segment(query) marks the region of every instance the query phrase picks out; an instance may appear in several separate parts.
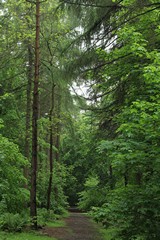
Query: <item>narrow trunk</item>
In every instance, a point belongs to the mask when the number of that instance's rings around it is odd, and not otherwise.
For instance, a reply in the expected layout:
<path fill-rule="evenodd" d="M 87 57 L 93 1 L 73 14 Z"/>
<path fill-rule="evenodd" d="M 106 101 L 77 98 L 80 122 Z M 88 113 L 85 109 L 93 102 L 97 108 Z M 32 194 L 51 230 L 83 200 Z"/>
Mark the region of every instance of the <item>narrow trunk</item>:
<path fill-rule="evenodd" d="M 27 97 L 26 114 L 26 126 L 25 143 L 25 156 L 29 161 L 30 157 L 30 132 L 31 122 L 30 124 L 31 118 L 31 105 L 32 101 L 31 96 L 32 87 L 33 69 L 33 59 L 32 48 L 31 44 L 28 44 L 28 64 L 29 62 L 28 68 L 28 72 L 27 76 L 28 80 L 27 89 Z M 24 170 L 24 176 L 28 181 L 28 167 L 25 167 Z M 27 182 L 25 185 L 25 188 L 28 188 Z"/>
<path fill-rule="evenodd" d="M 57 115 L 58 121 L 56 129 L 56 149 L 57 147 L 56 155 L 56 159 L 57 163 L 59 161 L 59 157 L 60 143 L 60 136 L 61 126 L 60 122 L 61 116 L 60 117 L 61 113 L 61 101 L 60 88 L 58 92 L 59 96 L 58 94 L 57 109 Z"/>
<path fill-rule="evenodd" d="M 38 0 L 36 0 L 36 30 L 35 49 L 35 71 L 34 82 L 33 101 L 33 107 L 32 126 L 32 152 L 31 171 L 31 182 L 30 201 L 30 213 L 33 226 L 36 230 L 37 226 L 37 215 L 36 196 L 37 176 L 37 160 L 38 136 L 38 129 L 37 125 L 38 117 L 38 101 L 39 96 L 38 92 L 39 78 L 39 67 L 40 63 L 39 54 L 39 46 L 40 24 L 40 1 Z"/>
<path fill-rule="evenodd" d="M 124 182 L 125 188 L 128 184 L 129 175 L 128 177 L 128 171 L 127 167 L 125 167 L 124 178 Z"/>
<path fill-rule="evenodd" d="M 114 188 L 114 183 L 113 176 L 113 172 L 112 165 L 109 166 L 109 171 L 110 185 L 110 189 L 113 190 Z"/>
<path fill-rule="evenodd" d="M 128 177 L 126 172 L 124 175 L 124 184 L 126 188 L 128 184 Z"/>
<path fill-rule="evenodd" d="M 136 184 L 140 186 L 142 183 L 142 173 L 139 169 L 136 174 Z"/>
<path fill-rule="evenodd" d="M 56 170 L 57 174 L 58 179 L 59 177 L 59 182 L 61 182 L 61 178 L 59 166 L 58 161 L 59 163 L 60 153 L 59 155 L 60 149 L 60 139 L 61 123 L 60 124 L 61 116 L 61 96 L 60 87 L 57 88 L 57 94 L 58 92 L 57 96 L 56 107 L 56 116 L 58 121 L 56 125 L 55 132 L 55 145 L 57 150 L 56 150 L 55 154 L 55 158 L 57 163 L 57 168 Z M 59 190 L 58 185 L 55 185 L 54 188 L 54 193 L 55 201 L 58 202 L 59 194 Z"/>
<path fill-rule="evenodd" d="M 51 199 L 52 184 L 53 174 L 53 119 L 52 121 L 54 110 L 54 91 L 55 85 L 53 85 L 52 88 L 51 106 L 49 121 L 50 119 L 50 145 L 49 158 L 50 170 L 49 181 L 47 195 L 47 210 L 49 210 L 50 209 Z"/>

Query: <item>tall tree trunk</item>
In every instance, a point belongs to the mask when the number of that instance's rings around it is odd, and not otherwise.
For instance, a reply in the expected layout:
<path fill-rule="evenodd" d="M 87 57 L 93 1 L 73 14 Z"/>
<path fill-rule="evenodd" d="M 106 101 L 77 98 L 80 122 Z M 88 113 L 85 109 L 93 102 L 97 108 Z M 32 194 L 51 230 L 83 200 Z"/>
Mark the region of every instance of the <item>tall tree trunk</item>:
<path fill-rule="evenodd" d="M 138 170 L 136 174 L 136 184 L 140 186 L 142 183 L 142 179 L 143 175 L 141 171 L 142 170 Z"/>
<path fill-rule="evenodd" d="M 28 44 L 28 64 L 29 62 L 28 68 L 27 79 L 28 77 L 27 92 L 27 96 L 26 113 L 26 126 L 25 143 L 25 156 L 29 161 L 30 157 L 30 134 L 31 128 L 30 130 L 31 125 L 30 120 L 31 122 L 31 108 L 32 100 L 31 95 L 32 87 L 33 69 L 33 60 L 32 45 L 30 44 Z M 28 167 L 24 167 L 24 176 L 28 181 Z M 25 185 L 25 188 L 28 188 L 27 182 Z"/>
<path fill-rule="evenodd" d="M 125 187 L 128 185 L 129 177 L 128 169 L 126 165 L 125 167 L 124 178 L 124 183 Z"/>
<path fill-rule="evenodd" d="M 110 189 L 113 190 L 114 189 L 114 185 L 113 172 L 112 165 L 110 165 L 109 168 L 109 174 L 110 182 L 109 180 L 110 184 Z"/>
<path fill-rule="evenodd" d="M 39 69 L 40 61 L 39 57 L 40 49 L 40 43 L 39 45 L 40 39 L 40 1 L 36 0 L 36 30 L 35 49 L 35 71 L 34 82 L 33 101 L 33 107 L 32 126 L 32 152 L 31 171 L 31 183 L 30 202 L 30 213 L 32 221 L 33 226 L 36 230 L 37 226 L 37 214 L 36 197 L 37 177 L 37 160 L 38 156 L 37 152 L 38 146 L 38 129 L 37 125 L 38 117 L 38 107 L 39 95 L 38 91 L 39 79 Z"/>
<path fill-rule="evenodd" d="M 58 92 L 57 99 L 57 107 L 56 112 L 58 121 L 56 125 L 55 140 L 55 144 L 57 151 L 56 149 L 55 156 L 57 164 L 57 178 L 58 176 L 60 183 L 61 181 L 61 177 L 59 165 L 58 163 L 60 158 L 60 138 L 61 126 L 61 122 L 60 124 L 61 120 L 61 91 L 60 87 L 58 87 L 57 92 Z M 54 191 L 55 201 L 58 202 L 59 194 L 59 190 L 58 185 L 55 185 L 54 187 Z"/>
<path fill-rule="evenodd" d="M 50 145 L 49 158 L 50 170 L 49 181 L 47 195 L 47 210 L 49 210 L 50 209 L 51 199 L 52 184 L 53 174 L 53 156 L 54 158 L 53 153 L 53 122 L 54 106 L 54 96 L 55 86 L 53 83 L 52 89 L 51 106 L 50 114 L 49 118 L 50 122 Z"/>
<path fill-rule="evenodd" d="M 56 128 L 56 149 L 57 147 L 56 156 L 56 160 L 58 163 L 59 159 L 60 141 L 60 136 L 61 126 L 60 122 L 61 116 L 61 97 L 60 88 L 58 88 L 58 92 L 57 107 L 57 116 L 58 122 Z"/>

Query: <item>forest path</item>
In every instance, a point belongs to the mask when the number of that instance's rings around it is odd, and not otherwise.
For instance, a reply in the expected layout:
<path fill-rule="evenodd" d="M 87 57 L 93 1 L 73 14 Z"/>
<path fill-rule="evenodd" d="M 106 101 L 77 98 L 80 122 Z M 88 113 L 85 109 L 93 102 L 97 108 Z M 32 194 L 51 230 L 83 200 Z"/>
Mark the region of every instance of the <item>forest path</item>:
<path fill-rule="evenodd" d="M 89 218 L 89 217 L 81 213 L 73 212 L 71 212 L 69 217 L 65 219 L 66 226 L 64 227 L 52 228 L 54 227 L 46 227 L 43 229 L 43 233 L 48 236 L 57 238 L 59 240 L 103 240 L 103 239 L 95 225 Z"/>

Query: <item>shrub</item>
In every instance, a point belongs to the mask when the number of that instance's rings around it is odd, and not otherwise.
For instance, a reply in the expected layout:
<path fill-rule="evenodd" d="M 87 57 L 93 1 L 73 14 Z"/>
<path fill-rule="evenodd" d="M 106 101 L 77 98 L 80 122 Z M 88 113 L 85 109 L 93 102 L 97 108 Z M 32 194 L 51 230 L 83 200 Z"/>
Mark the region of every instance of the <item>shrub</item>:
<path fill-rule="evenodd" d="M 108 204 L 104 204 L 100 207 L 92 207 L 91 212 L 90 210 L 90 214 L 96 222 L 98 222 L 102 223 L 104 227 L 108 227 L 109 225 L 108 216 L 110 213 L 110 211 L 107 205 Z"/>
<path fill-rule="evenodd" d="M 106 227 L 116 228 L 117 236 L 116 240 L 119 237 L 124 240 L 134 240 L 132 239 L 141 240 L 151 240 L 149 239 L 160 240 L 160 231 L 159 226 L 160 218 L 159 211 L 160 213 L 159 204 L 159 190 L 155 187 L 151 186 L 147 186 L 141 187 L 143 186 L 128 185 L 126 188 L 116 189 L 112 191 L 108 194 L 108 203 L 104 204 L 100 207 L 93 207 L 91 213 L 91 214 L 96 221 L 102 223 Z"/>
<path fill-rule="evenodd" d="M 51 210 L 48 211 L 47 209 L 43 208 L 39 209 L 38 210 L 38 217 L 37 215 L 38 223 L 39 225 L 44 226 L 48 223 L 47 222 L 51 221 L 55 221 L 57 219 L 57 215 Z"/>
<path fill-rule="evenodd" d="M 27 221 L 26 219 L 19 214 L 17 213 L 18 214 L 8 213 L 3 213 L 5 214 L 1 215 L 0 220 L 0 229 L 2 230 L 6 230 L 10 232 L 16 232 L 21 231 L 24 226 L 26 225 Z"/>
<path fill-rule="evenodd" d="M 79 203 L 78 205 L 80 209 L 85 210 L 91 210 L 91 209 L 93 206 L 96 207 L 100 206 L 105 202 L 106 198 L 106 189 L 104 188 L 100 188 L 99 184 L 100 182 L 97 176 L 95 175 L 96 176 L 91 176 L 88 178 L 87 179 L 85 183 L 85 187 L 84 191 L 80 192 L 79 195 L 80 196 Z"/>
<path fill-rule="evenodd" d="M 17 145 L 7 139 L 0 134 L 0 211 L 5 211 L 15 213 L 20 213 L 23 211 L 24 207 L 24 203 L 27 203 L 29 199 L 29 191 L 26 189 L 24 189 L 24 185 L 26 182 L 26 180 L 23 175 L 23 171 L 22 170 L 28 163 L 27 159 L 21 154 L 19 149 Z"/>

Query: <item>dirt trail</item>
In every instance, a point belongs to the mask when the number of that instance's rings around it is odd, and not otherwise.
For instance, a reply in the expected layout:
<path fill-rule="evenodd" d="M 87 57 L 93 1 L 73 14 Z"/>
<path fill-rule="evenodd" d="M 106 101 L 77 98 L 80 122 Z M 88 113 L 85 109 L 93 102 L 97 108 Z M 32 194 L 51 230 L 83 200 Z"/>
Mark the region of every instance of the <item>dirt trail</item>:
<path fill-rule="evenodd" d="M 51 237 L 54 237 L 58 239 L 59 240 L 103 240 L 95 225 L 90 221 L 89 217 L 88 217 L 81 213 L 78 213 L 72 212 L 69 217 L 65 219 L 66 225 L 65 227 L 54 228 L 52 227 L 45 227 L 42 232 Z"/>

